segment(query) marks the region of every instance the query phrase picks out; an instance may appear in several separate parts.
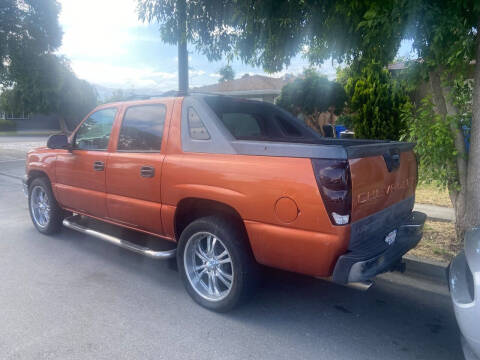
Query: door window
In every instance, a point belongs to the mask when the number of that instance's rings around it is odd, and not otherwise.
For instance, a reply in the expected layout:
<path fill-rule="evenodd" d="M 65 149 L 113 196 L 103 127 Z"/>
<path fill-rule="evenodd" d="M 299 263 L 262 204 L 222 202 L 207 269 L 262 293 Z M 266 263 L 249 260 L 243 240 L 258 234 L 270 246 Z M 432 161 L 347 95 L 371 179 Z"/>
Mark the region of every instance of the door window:
<path fill-rule="evenodd" d="M 149 105 L 133 106 L 128 108 L 124 116 L 121 128 L 117 147 L 118 151 L 137 152 L 160 152 L 165 120 L 166 110 L 164 104 Z"/>
<path fill-rule="evenodd" d="M 88 117 L 82 124 L 76 133 L 75 136 L 74 148 L 84 150 L 106 150 L 108 147 L 109 140 L 113 124 L 117 110 L 116 108 L 107 108 L 95 112 Z"/>

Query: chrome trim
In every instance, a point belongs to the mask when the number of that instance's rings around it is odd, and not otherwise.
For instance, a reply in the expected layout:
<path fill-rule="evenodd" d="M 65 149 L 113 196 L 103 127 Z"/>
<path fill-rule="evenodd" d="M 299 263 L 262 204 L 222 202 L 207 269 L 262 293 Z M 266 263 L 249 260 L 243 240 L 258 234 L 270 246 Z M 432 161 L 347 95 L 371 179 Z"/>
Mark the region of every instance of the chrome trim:
<path fill-rule="evenodd" d="M 190 284 L 197 294 L 209 301 L 219 301 L 225 299 L 230 293 L 233 287 L 235 281 L 233 263 L 230 253 L 225 245 L 220 238 L 209 232 L 197 232 L 188 239 L 184 252 L 184 265 L 186 274 Z"/>
<path fill-rule="evenodd" d="M 367 291 L 373 284 L 373 282 L 369 280 L 361 282 L 353 282 L 345 284 L 344 286 L 358 290 L 363 291 Z"/>
<path fill-rule="evenodd" d="M 155 251 L 153 250 L 113 236 L 88 228 L 75 222 L 75 219 L 79 218 L 78 214 L 70 217 L 63 220 L 63 225 L 68 228 L 97 238 L 123 248 L 142 255 L 155 259 L 161 259 L 159 260 L 174 258 L 176 254 L 176 249 L 169 250 L 165 251 Z"/>
<path fill-rule="evenodd" d="M 41 228 L 45 228 L 49 225 L 50 221 L 50 213 L 51 209 L 50 204 L 50 200 L 46 191 L 42 186 L 36 185 L 32 190 L 30 198 L 30 207 L 33 219 L 36 225 Z"/>
<path fill-rule="evenodd" d="M 331 276 L 329 277 L 317 277 L 315 278 L 319 279 L 333 283 L 339 285 L 346 287 L 347 287 L 362 291 L 366 291 L 373 285 L 373 281 L 369 280 L 358 282 L 352 282 L 343 284 L 335 282 Z"/>

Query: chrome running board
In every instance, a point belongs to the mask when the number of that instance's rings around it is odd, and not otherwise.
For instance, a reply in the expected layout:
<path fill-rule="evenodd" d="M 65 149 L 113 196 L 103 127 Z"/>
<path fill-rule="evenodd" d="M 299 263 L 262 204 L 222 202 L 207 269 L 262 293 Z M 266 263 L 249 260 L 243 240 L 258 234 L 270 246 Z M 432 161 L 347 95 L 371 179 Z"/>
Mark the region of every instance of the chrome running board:
<path fill-rule="evenodd" d="M 352 288 L 358 290 L 363 291 L 367 291 L 373 284 L 373 282 L 369 280 L 361 282 L 354 282 L 345 284 L 344 286 Z"/>
<path fill-rule="evenodd" d="M 64 219 L 62 224 L 66 227 L 84 234 L 92 236 L 107 242 L 139 254 L 155 259 L 167 259 L 174 258 L 176 254 L 176 249 L 174 249 L 163 251 L 156 251 L 133 243 L 111 235 L 92 229 L 77 223 L 75 220 L 80 219 L 80 215 L 75 215 Z"/>
<path fill-rule="evenodd" d="M 367 291 L 373 285 L 373 281 L 369 280 L 364 281 L 360 282 L 352 282 L 344 284 L 337 283 L 332 280 L 332 277 L 317 277 L 315 278 L 319 279 L 333 283 L 339 285 L 362 291 Z"/>

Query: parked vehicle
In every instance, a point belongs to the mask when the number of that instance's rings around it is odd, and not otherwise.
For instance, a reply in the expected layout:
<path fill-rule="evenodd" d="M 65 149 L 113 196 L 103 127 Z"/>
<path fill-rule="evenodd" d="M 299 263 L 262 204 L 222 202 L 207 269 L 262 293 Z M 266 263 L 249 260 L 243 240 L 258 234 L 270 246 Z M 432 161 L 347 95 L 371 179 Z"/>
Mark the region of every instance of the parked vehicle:
<path fill-rule="evenodd" d="M 480 291 L 480 229 L 476 228 L 467 232 L 465 236 L 465 240 L 464 251 L 458 255 L 451 263 L 449 269 L 449 282 L 452 301 L 457 321 L 462 334 L 462 344 L 466 360 L 480 360 L 480 305 L 478 302 L 478 295 Z"/>
<path fill-rule="evenodd" d="M 97 108 L 88 115 L 68 139 L 63 135 L 53 135 L 47 146 L 29 152 L 24 183 L 28 195 L 31 218 L 38 231 L 46 234 L 55 233 L 63 225 L 154 258 L 170 258 L 176 255 L 180 274 L 187 290 L 196 302 L 212 310 L 223 311 L 230 309 L 255 289 L 259 264 L 317 277 L 327 277 L 340 284 L 368 281 L 378 274 L 396 268 L 405 253 L 421 240 L 425 214 L 413 211 L 417 166 L 411 143 L 323 138 L 288 113 L 271 104 L 219 96 L 193 95 L 185 97 L 165 98 L 107 104 Z M 139 245 L 133 238 L 125 239 L 94 226 L 95 220 L 153 235 L 171 242 L 174 248 L 159 250 Z"/>

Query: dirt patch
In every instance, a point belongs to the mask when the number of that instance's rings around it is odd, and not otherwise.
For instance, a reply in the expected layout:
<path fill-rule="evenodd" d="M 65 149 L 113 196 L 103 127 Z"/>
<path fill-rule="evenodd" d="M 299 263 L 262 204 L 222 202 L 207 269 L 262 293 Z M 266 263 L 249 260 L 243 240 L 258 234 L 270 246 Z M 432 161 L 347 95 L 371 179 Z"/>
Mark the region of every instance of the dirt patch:
<path fill-rule="evenodd" d="M 415 200 L 417 203 L 437 205 L 437 206 L 452 207 L 452 204 L 447 189 L 440 187 L 433 183 L 431 184 L 419 184 L 416 189 Z"/>
<path fill-rule="evenodd" d="M 428 220 L 425 224 L 423 237 L 417 247 L 408 253 L 421 258 L 425 258 L 438 261 L 448 262 L 462 250 L 463 244 L 456 240 L 456 235 L 454 223 L 450 222 L 441 222 Z"/>

